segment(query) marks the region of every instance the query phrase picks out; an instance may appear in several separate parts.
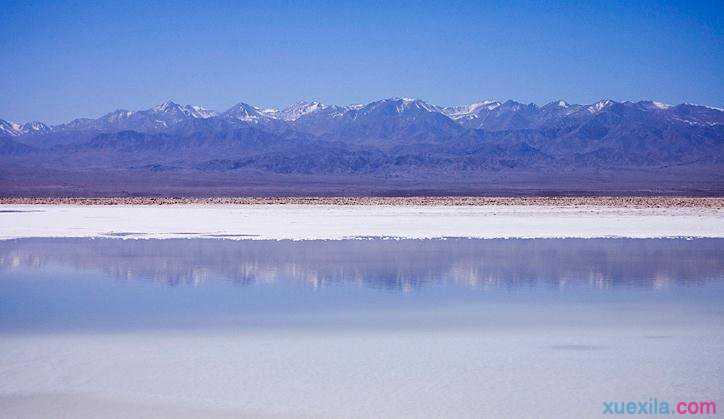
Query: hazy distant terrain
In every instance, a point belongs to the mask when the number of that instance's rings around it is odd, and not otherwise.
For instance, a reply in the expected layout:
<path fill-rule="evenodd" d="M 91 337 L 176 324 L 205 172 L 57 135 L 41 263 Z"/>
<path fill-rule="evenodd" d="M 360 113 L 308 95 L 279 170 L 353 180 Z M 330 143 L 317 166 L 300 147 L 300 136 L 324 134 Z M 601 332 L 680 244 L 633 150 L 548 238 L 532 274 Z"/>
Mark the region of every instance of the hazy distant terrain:
<path fill-rule="evenodd" d="M 96 119 L 79 119 L 51 127 L 39 122 L 22 124 L 0 121 L 0 195 L 445 195 L 592 194 L 668 194 L 723 195 L 724 110 L 692 104 L 671 106 L 649 101 L 633 102 L 601 101 L 587 106 L 557 101 L 542 106 L 513 102 L 484 101 L 465 106 L 439 107 L 420 100 L 393 98 L 362 105 L 338 106 L 303 101 L 284 109 L 261 109 L 242 102 L 223 112 L 169 102 L 141 111 L 117 110 Z"/>

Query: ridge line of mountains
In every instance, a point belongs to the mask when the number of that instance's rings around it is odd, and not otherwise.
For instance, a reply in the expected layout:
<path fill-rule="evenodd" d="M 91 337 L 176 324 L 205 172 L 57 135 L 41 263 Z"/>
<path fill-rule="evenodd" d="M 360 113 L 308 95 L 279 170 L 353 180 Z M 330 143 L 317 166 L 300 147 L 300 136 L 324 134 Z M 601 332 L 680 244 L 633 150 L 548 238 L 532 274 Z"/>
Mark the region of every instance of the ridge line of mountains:
<path fill-rule="evenodd" d="M 589 105 L 570 104 L 563 100 L 554 101 L 542 106 L 531 103 L 525 104 L 511 100 L 503 102 L 490 100 L 476 102 L 469 105 L 443 107 L 429 104 L 419 99 L 401 98 L 390 98 L 372 102 L 366 105 L 360 104 L 342 106 L 325 104 L 315 101 L 300 101 L 281 110 L 274 108 L 264 109 L 241 102 L 222 112 L 212 111 L 201 106 L 181 105 L 170 100 L 146 110 L 132 111 L 121 109 L 108 113 L 98 118 L 77 118 L 67 123 L 51 126 L 39 121 L 33 121 L 22 124 L 0 119 L 0 136 L 13 137 L 29 134 L 44 134 L 55 131 L 92 129 L 101 130 L 162 130 L 173 124 L 188 119 L 199 119 L 220 118 L 244 122 L 263 123 L 272 120 L 280 120 L 291 123 L 301 118 L 317 113 L 333 117 L 341 117 L 346 113 L 393 105 L 397 114 L 410 109 L 443 114 L 468 128 L 500 130 L 535 125 L 535 116 L 559 117 L 572 116 L 584 111 L 595 115 L 610 107 L 625 106 L 642 111 L 658 111 L 686 123 L 699 124 L 720 124 L 723 110 L 719 108 L 685 103 L 674 106 L 655 101 L 619 102 L 605 99 Z M 516 121 L 497 121 L 501 114 L 515 115 Z M 505 122 L 513 124 L 506 127 Z M 143 125 L 150 121 L 151 125 Z"/>
<path fill-rule="evenodd" d="M 398 192 L 410 189 L 450 190 L 475 184 L 482 189 L 495 183 L 499 189 L 523 185 L 531 189 L 566 188 L 555 181 L 566 177 L 584 191 L 588 177 L 592 191 L 603 186 L 612 189 L 666 189 L 721 194 L 724 147 L 724 110 L 686 103 L 672 106 L 653 101 L 627 102 L 604 100 L 588 105 L 570 104 L 561 100 L 541 106 L 510 101 L 483 101 L 464 106 L 440 107 L 418 99 L 389 98 L 362 105 L 337 106 L 313 102 L 299 102 L 284 109 L 262 109 L 242 102 L 221 113 L 168 101 L 144 111 L 117 110 L 94 119 L 82 118 L 52 127 L 37 121 L 21 124 L 0 120 L 0 194 L 43 193 L 92 192 L 92 182 L 81 177 L 90 173 L 118 179 L 114 185 L 99 188 L 110 192 L 151 193 L 161 185 L 174 185 L 172 191 L 183 192 L 185 185 L 215 185 L 230 193 L 252 184 L 274 184 L 283 179 L 314 194 L 313 182 L 336 183 L 340 187 L 365 185 L 371 193 L 383 184 L 397 184 Z M 153 179 L 154 185 L 142 185 L 145 178 Z M 124 190 L 130 184 L 136 185 L 133 191 Z M 264 186 L 254 190 L 263 194 Z"/>

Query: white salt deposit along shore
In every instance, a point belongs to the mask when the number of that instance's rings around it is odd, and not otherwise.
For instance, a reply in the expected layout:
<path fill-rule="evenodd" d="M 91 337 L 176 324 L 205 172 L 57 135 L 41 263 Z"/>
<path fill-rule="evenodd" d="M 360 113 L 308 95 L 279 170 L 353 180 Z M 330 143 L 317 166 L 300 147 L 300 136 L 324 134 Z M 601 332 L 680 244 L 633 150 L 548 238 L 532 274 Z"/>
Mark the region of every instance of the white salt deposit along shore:
<path fill-rule="evenodd" d="M 585 238 L 608 237 L 651 238 L 670 237 L 724 237 L 724 210 L 708 208 L 643 208 L 540 206 L 403 206 L 381 205 L 198 205 L 144 206 L 122 205 L 113 206 L 75 205 L 9 205 L 0 205 L 0 239 L 36 237 L 209 238 L 242 239 L 341 239 L 366 237 L 425 238 L 460 237 L 481 238 Z"/>

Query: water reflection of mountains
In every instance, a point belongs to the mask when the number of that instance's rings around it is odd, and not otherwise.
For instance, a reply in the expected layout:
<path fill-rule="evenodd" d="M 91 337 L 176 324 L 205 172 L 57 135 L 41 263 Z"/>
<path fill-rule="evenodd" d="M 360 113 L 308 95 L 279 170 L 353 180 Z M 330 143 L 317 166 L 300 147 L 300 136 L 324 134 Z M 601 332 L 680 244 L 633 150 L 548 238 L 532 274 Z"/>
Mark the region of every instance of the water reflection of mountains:
<path fill-rule="evenodd" d="M 201 239 L 153 240 L 87 239 L 23 239 L 0 242 L 0 273 L 16 270 L 42 270 L 58 266 L 82 272 L 100 272 L 120 280 L 154 280 L 168 285 L 199 284 L 209 280 L 229 280 L 242 285 L 267 284 L 285 281 L 284 285 L 299 284 L 317 287 L 340 283 L 394 290 L 410 291 L 419 287 L 452 284 L 475 289 L 496 289 L 528 287 L 562 288 L 579 286 L 602 289 L 621 286 L 653 288 L 700 285 L 710 281 L 724 279 L 723 259 L 724 239 L 540 239 L 530 240 L 514 239 L 486 240 L 464 239 L 430 240 L 266 241 L 238 241 Z"/>

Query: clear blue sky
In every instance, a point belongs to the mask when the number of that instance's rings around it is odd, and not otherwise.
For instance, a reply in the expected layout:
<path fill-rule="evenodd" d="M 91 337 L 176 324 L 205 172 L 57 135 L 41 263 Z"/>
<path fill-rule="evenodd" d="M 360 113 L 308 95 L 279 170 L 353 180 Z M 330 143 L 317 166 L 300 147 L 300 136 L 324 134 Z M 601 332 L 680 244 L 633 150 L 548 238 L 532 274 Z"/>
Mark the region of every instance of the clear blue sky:
<path fill-rule="evenodd" d="M 56 1 L 47 2 L 3 1 L 0 16 L 0 47 L 3 51 L 0 69 L 0 118 L 24 122 L 33 119 L 57 123 L 81 116 L 94 117 L 118 108 L 143 109 L 170 98 L 178 102 L 224 109 L 240 101 L 262 106 L 282 106 L 301 99 L 316 99 L 329 103 L 346 104 L 393 96 L 417 97 L 439 105 L 461 104 L 489 98 L 541 103 L 560 98 L 585 104 L 604 98 L 619 100 L 653 99 L 669 103 L 692 102 L 724 107 L 724 1 L 651 2 L 647 1 L 547 2 L 394 2 L 340 1 L 288 2 L 266 1 L 240 2 L 209 1 L 199 2 Z"/>

